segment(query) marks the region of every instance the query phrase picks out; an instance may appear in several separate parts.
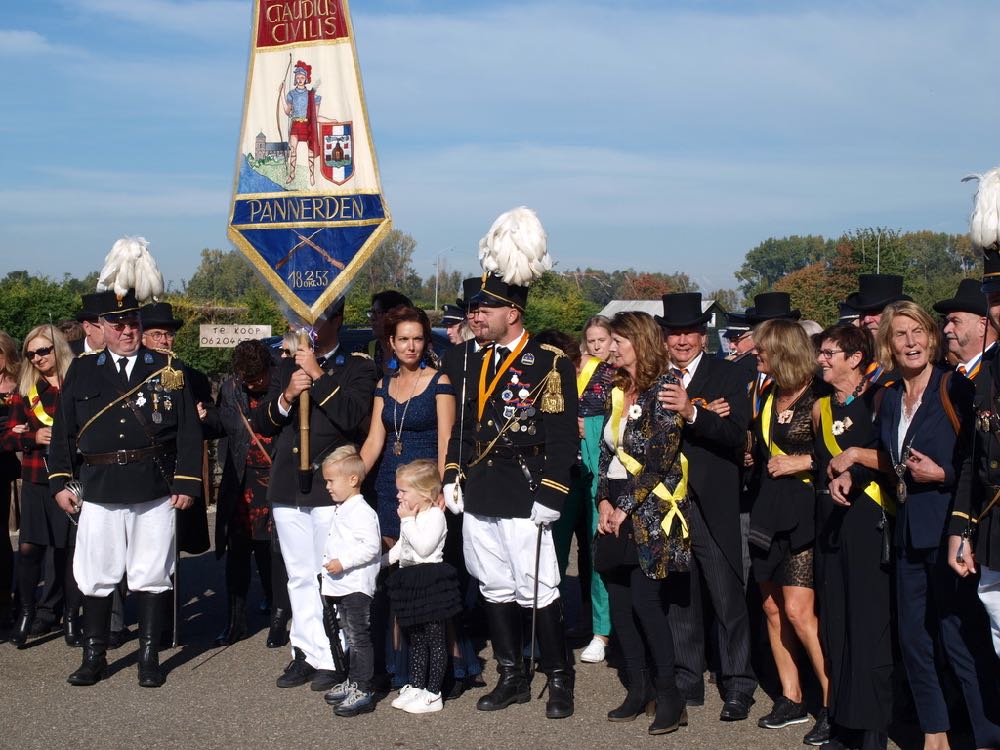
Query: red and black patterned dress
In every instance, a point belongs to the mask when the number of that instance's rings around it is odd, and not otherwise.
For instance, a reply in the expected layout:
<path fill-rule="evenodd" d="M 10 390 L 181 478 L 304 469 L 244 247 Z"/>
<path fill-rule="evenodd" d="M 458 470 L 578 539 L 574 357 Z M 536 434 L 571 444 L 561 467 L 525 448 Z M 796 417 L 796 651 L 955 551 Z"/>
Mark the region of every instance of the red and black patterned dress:
<path fill-rule="evenodd" d="M 256 541 L 265 541 L 270 539 L 272 527 L 270 508 L 267 499 L 267 491 L 270 466 L 269 456 L 261 449 L 256 441 L 251 440 L 247 456 L 242 489 L 241 501 L 235 504 L 232 520 L 232 533 L 245 533 L 249 539 Z M 267 450 L 272 442 L 272 438 L 256 434 L 257 439 Z M 248 413 L 255 409 L 261 400 L 250 395 Z"/>

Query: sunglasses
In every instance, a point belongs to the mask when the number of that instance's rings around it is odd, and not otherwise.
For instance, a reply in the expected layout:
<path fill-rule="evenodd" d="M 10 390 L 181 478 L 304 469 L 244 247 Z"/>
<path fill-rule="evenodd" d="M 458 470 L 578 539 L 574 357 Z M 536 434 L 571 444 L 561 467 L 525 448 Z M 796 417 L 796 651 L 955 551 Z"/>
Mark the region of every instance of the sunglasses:
<path fill-rule="evenodd" d="M 48 355 L 52 352 L 54 347 L 50 345 L 46 347 L 41 347 L 35 350 L 29 350 L 25 351 L 25 356 L 29 361 L 34 359 L 37 357 L 43 357 Z"/>

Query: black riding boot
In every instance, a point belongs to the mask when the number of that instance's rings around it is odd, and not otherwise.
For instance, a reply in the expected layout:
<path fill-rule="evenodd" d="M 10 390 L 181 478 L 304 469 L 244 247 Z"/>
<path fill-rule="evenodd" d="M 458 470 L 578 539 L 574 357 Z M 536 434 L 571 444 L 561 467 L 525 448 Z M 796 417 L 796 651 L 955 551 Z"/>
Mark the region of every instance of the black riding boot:
<path fill-rule="evenodd" d="M 81 625 L 79 617 L 75 609 L 68 607 L 64 609 L 63 617 L 64 637 L 67 645 L 73 647 L 80 647 L 82 644 Z"/>
<path fill-rule="evenodd" d="M 32 598 L 28 604 L 21 604 L 15 627 L 10 637 L 10 641 L 19 649 L 25 648 L 35 617 L 36 608 L 34 599 Z M 33 597 L 34 593 L 32 590 L 29 594 Z"/>
<path fill-rule="evenodd" d="M 676 731 L 681 726 L 687 726 L 688 720 L 685 700 L 672 678 L 668 680 L 658 677 L 656 683 L 656 711 L 654 720 L 647 731 L 651 735 L 664 734 Z"/>
<path fill-rule="evenodd" d="M 228 601 L 228 625 L 215 639 L 215 643 L 220 646 L 229 646 L 247 637 L 246 607 L 246 600 L 244 596 L 230 594 Z"/>
<path fill-rule="evenodd" d="M 633 721 L 643 711 L 649 716 L 653 715 L 655 707 L 655 698 L 646 670 L 630 670 L 627 675 L 628 680 L 626 697 L 624 701 L 619 707 L 607 713 L 608 721 L 617 722 Z"/>
<path fill-rule="evenodd" d="M 541 669 L 547 676 L 548 699 L 546 705 L 546 717 L 551 719 L 566 718 L 574 713 L 574 695 L 575 673 L 570 652 L 566 642 L 562 603 L 560 598 L 545 607 L 537 610 L 536 619 L 536 636 L 539 648 Z"/>
<path fill-rule="evenodd" d="M 287 644 L 289 639 L 288 630 L 288 624 L 291 618 L 291 612 L 287 609 L 275 606 L 272 609 L 272 614 L 266 642 L 266 647 L 271 648 L 278 648 Z"/>
<path fill-rule="evenodd" d="M 67 682 L 75 686 L 92 686 L 103 677 L 107 667 L 106 654 L 109 634 L 112 602 L 110 597 L 89 597 L 84 597 L 83 610 L 83 660 L 80 668 L 68 677 Z"/>
<path fill-rule="evenodd" d="M 138 592 L 139 606 L 139 641 L 138 664 L 138 682 L 141 687 L 157 688 L 163 685 L 165 680 L 160 668 L 158 654 L 160 637 L 163 625 L 164 599 L 170 595 L 170 591 L 162 593 Z"/>
<path fill-rule="evenodd" d="M 515 703 L 527 703 L 530 699 L 530 684 L 524 672 L 523 648 L 520 606 L 513 602 L 498 604 L 488 603 L 486 609 L 493 652 L 497 662 L 499 681 L 492 691 L 478 700 L 477 709 L 487 711 L 504 709 Z"/>

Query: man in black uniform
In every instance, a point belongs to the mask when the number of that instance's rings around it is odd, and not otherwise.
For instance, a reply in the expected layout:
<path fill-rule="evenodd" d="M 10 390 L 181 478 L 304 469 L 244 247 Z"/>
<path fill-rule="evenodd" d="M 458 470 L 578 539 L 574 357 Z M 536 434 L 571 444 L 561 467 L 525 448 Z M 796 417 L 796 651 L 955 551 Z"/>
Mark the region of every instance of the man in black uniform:
<path fill-rule="evenodd" d="M 574 671 L 565 638 L 558 568 L 550 524 L 557 520 L 569 490 L 571 470 L 576 461 L 578 446 L 575 374 L 572 364 L 558 349 L 532 341 L 522 323 L 528 288 L 508 284 L 492 274 L 483 278 L 480 290 L 471 300 L 483 340 L 491 342 L 469 358 L 464 416 L 457 421 L 449 446 L 444 478 L 446 503 L 453 512 L 464 512 L 464 553 L 469 573 L 478 580 L 486 604 L 491 640 L 500 678 L 494 690 L 476 703 L 479 710 L 496 710 L 530 700 L 530 685 L 523 660 L 522 611 L 537 605 L 537 637 L 542 671 L 548 676 L 547 718 L 564 718 L 573 714 Z M 464 492 L 456 498 L 456 484 L 464 474 Z"/>
<path fill-rule="evenodd" d="M 974 378 L 976 389 L 974 404 L 976 433 L 972 442 L 973 451 L 963 464 L 949 527 L 948 563 L 964 579 L 979 574 L 978 593 L 989 617 L 993 647 L 1000 656 L 1000 409 L 997 405 L 996 394 L 1000 393 L 1000 369 L 996 354 L 998 348 L 994 347 L 983 356 L 978 376 Z M 989 320 L 994 330 L 1000 332 L 1000 249 L 994 246 L 984 250 L 984 274 L 982 288 L 987 297 Z"/>
<path fill-rule="evenodd" d="M 99 312 L 101 293 L 83 294 L 81 310 L 75 315 L 76 319 L 83 327 L 85 336 L 70 343 L 70 347 L 75 355 L 101 350 L 104 346 L 104 333 L 99 321 Z"/>
<path fill-rule="evenodd" d="M 83 610 L 84 650 L 82 666 L 67 679 L 72 685 L 92 685 L 102 678 L 107 665 L 105 654 L 109 635 L 112 591 L 124 575 L 139 598 L 139 685 L 157 688 L 165 682 L 157 660 L 164 597 L 170 591 L 174 560 L 175 509 L 186 509 L 201 490 L 200 426 L 191 393 L 179 364 L 171 355 L 142 348 L 138 305 L 132 289 L 120 297 L 112 291 L 101 293 L 100 320 L 107 344 L 103 351 L 76 358 L 67 373 L 54 426 L 49 456 L 50 482 L 57 503 L 67 513 L 80 513 L 73 573 L 85 598 Z M 80 469 L 84 503 L 65 485 L 72 479 L 77 458 L 82 462 Z"/>
<path fill-rule="evenodd" d="M 323 610 L 316 577 L 322 566 L 323 547 L 336 510 L 321 474 L 322 460 L 339 446 L 360 443 L 359 429 L 370 414 L 377 375 L 373 361 L 365 354 L 345 354 L 340 351 L 339 333 L 343 319 L 343 298 L 337 301 L 315 329 L 315 347 L 299 346 L 294 358 L 283 359 L 271 379 L 268 395 L 252 413 L 250 421 L 256 433 L 275 437 L 268 495 L 287 571 L 292 620 L 290 636 L 293 658 L 276 684 L 284 689 L 311 682 L 312 691 L 330 690 L 337 682 L 330 643 L 323 626 Z M 308 390 L 311 480 L 308 489 L 299 483 L 299 395 Z"/>

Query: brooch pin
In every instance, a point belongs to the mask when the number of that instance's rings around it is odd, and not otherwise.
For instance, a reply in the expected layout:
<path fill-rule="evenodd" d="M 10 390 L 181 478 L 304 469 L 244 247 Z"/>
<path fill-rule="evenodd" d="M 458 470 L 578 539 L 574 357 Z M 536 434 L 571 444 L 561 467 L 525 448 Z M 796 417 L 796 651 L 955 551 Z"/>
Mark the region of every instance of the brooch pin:
<path fill-rule="evenodd" d="M 642 410 L 641 406 L 637 404 L 634 404 L 629 408 L 628 415 L 629 420 L 634 420 L 639 419 L 642 415 Z"/>
<path fill-rule="evenodd" d="M 844 419 L 835 421 L 832 425 L 832 433 L 836 436 L 842 435 L 848 430 L 850 429 L 853 424 L 852 420 L 848 417 Z"/>
<path fill-rule="evenodd" d="M 794 416 L 794 410 L 790 409 L 786 409 L 778 414 L 777 419 L 777 424 L 790 424 Z"/>

